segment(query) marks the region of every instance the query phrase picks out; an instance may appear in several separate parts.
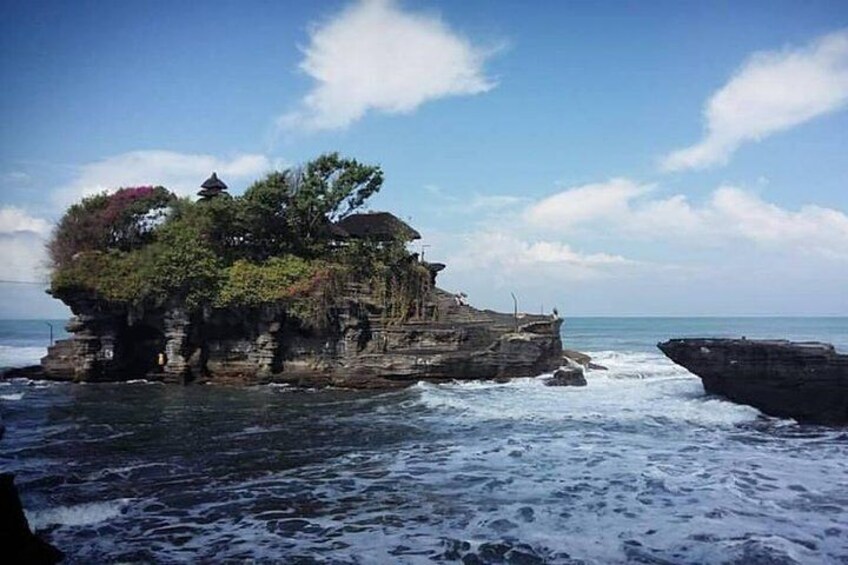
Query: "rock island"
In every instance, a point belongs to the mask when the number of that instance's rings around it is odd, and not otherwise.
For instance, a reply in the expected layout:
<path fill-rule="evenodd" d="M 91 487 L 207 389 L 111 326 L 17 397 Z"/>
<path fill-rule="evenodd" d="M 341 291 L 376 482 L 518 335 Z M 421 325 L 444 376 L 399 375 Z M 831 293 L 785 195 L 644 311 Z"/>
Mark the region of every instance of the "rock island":
<path fill-rule="evenodd" d="M 28 369 L 27 376 L 81 382 L 102 382 L 147 379 L 186 384 L 194 382 L 234 384 L 283 383 L 299 386 L 378 388 L 405 386 L 421 380 L 492 379 L 533 376 L 557 368 L 562 362 L 559 316 L 502 314 L 469 307 L 463 294 L 448 293 L 436 286 L 437 274 L 446 267 L 408 250 L 420 234 L 392 213 L 362 211 L 367 200 L 383 186 L 381 169 L 328 153 L 298 168 L 273 173 L 249 187 L 242 196 L 230 196 L 226 184 L 214 174 L 200 186 L 199 199 L 180 198 L 162 186 L 133 187 L 88 197 L 70 207 L 59 223 L 49 245 L 52 268 L 50 293 L 68 305 L 74 314 L 67 327 L 72 336 L 53 345 L 39 367 Z"/>

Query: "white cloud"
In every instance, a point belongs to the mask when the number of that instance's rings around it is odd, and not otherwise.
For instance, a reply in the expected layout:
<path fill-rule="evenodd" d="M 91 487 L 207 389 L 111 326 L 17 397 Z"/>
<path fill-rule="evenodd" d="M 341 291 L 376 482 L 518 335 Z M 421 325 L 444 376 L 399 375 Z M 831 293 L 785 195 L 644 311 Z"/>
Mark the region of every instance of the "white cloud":
<path fill-rule="evenodd" d="M 148 185 L 161 185 L 183 196 L 193 195 L 199 190 L 199 186 L 213 170 L 230 186 L 235 182 L 250 180 L 272 169 L 274 164 L 266 156 L 258 154 L 245 154 L 224 158 L 203 154 L 188 154 L 159 150 L 130 151 L 81 166 L 77 176 L 69 185 L 58 190 L 54 195 L 54 202 L 63 207 L 85 196 L 122 187 Z"/>
<path fill-rule="evenodd" d="M 694 206 L 683 194 L 660 198 L 650 196 L 651 187 L 625 179 L 615 179 L 608 182 L 575 187 L 544 199 L 528 207 L 524 214 L 527 224 L 538 231 L 552 233 L 568 233 L 581 226 L 591 226 L 608 233 L 613 231 L 627 236 L 687 244 L 726 244 L 736 241 L 745 241 L 761 246 L 813 253 L 833 258 L 848 258 L 848 215 L 838 210 L 807 204 L 796 211 L 789 210 L 764 200 L 755 194 L 733 186 L 723 186 L 716 189 L 705 203 Z"/>
<path fill-rule="evenodd" d="M 479 94 L 494 88 L 495 84 L 484 72 L 484 62 L 494 52 L 475 45 L 454 31 L 436 15 L 403 11 L 394 0 L 361 0 L 348 7 L 335 17 L 311 30 L 309 43 L 299 68 L 318 83 L 301 101 L 301 108 L 280 118 L 278 123 L 284 129 L 326 130 L 346 127 L 373 110 L 389 114 L 409 113 L 428 101 L 450 96 Z"/>
<path fill-rule="evenodd" d="M 34 217 L 30 215 L 22 209 L 12 206 L 5 206 L 0 209 L 0 234 L 6 235 L 10 235 L 23 232 L 29 232 L 43 236 L 48 234 L 50 230 L 50 223 L 45 219 Z"/>
<path fill-rule="evenodd" d="M 736 236 L 759 243 L 771 245 L 788 245 L 805 251 L 816 252 L 836 258 L 848 259 L 848 215 L 838 210 L 812 205 L 805 205 L 795 212 L 781 208 L 754 195 L 733 187 L 722 187 L 715 191 L 708 206 L 701 214 L 711 221 L 713 229 L 721 229 L 719 222 L 731 227 Z"/>
<path fill-rule="evenodd" d="M 576 251 L 564 242 L 526 238 L 502 231 L 491 230 L 470 233 L 460 237 L 458 242 L 452 237 L 451 254 L 448 264 L 456 271 L 481 270 L 491 274 L 498 272 L 520 272 L 530 276 L 535 268 L 553 268 L 564 276 L 581 278 L 601 274 L 605 268 L 637 264 L 621 256 L 602 253 L 583 253 Z"/>
<path fill-rule="evenodd" d="M 2 277 L 4 280 L 32 282 L 46 280 L 47 267 L 47 259 L 45 245 L 45 239 L 41 236 L 32 232 L 21 232 L 16 234 L 0 234 L 0 262 L 3 266 L 3 273 Z"/>
<path fill-rule="evenodd" d="M 541 227 L 547 227 L 556 231 L 566 229 L 578 224 L 619 215 L 626 211 L 630 200 L 651 190 L 651 185 L 641 185 L 625 178 L 615 178 L 606 182 L 589 184 L 567 190 L 546 198 L 528 207 L 524 213 L 524 218 L 528 223 Z"/>
<path fill-rule="evenodd" d="M 46 275 L 46 257 L 45 242 L 52 226 L 47 220 L 31 216 L 22 209 L 11 206 L 5 206 L 0 209 L 0 263 L 3 267 L 3 280 L 24 281 L 37 281 L 44 280 Z"/>
<path fill-rule="evenodd" d="M 662 168 L 667 171 L 704 168 L 713 165 L 726 163 L 732 153 L 743 143 L 758 140 L 843 107 L 848 103 L 848 30 L 841 30 L 820 38 L 805 47 L 755 53 L 736 73 L 733 78 L 711 97 L 704 110 L 706 132 L 703 139 L 695 145 L 672 152 L 662 159 Z"/>

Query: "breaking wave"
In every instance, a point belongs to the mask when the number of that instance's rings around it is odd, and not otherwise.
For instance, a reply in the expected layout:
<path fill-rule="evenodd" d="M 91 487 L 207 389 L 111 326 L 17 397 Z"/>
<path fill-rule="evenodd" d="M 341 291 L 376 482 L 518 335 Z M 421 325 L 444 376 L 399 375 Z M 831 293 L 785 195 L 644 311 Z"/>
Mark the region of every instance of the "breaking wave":
<path fill-rule="evenodd" d="M 41 358 L 47 354 L 47 347 L 8 345 L 0 344 L 0 367 L 20 367 L 30 365 L 38 364 Z"/>
<path fill-rule="evenodd" d="M 70 527 L 89 526 L 110 520 L 119 516 L 127 508 L 131 501 L 130 498 L 100 502 L 87 503 L 70 506 L 62 506 L 27 512 L 27 518 L 32 528 L 36 530 L 52 526 L 66 526 Z"/>

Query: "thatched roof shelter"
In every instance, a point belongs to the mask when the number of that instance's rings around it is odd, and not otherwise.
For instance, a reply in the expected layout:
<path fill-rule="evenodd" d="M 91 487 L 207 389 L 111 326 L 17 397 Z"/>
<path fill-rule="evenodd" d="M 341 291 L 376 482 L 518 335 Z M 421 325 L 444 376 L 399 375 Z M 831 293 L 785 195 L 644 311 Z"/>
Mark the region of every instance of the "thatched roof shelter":
<path fill-rule="evenodd" d="M 397 240 L 409 241 L 422 238 L 420 234 L 409 225 L 392 214 L 387 212 L 370 212 L 350 215 L 337 222 L 336 226 L 348 234 L 350 238 L 361 239 L 368 239 L 383 242 Z"/>
<path fill-rule="evenodd" d="M 201 189 L 198 193 L 198 195 L 205 199 L 211 198 L 220 194 L 228 189 L 226 184 L 218 178 L 216 172 L 213 172 L 209 178 L 202 183 Z"/>

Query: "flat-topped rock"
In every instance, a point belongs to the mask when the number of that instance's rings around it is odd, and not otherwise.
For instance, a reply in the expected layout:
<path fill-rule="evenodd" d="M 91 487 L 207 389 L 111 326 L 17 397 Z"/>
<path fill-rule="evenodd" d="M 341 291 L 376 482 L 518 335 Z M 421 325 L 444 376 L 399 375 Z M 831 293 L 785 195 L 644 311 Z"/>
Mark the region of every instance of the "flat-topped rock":
<path fill-rule="evenodd" d="M 781 417 L 791 417 L 803 422 L 831 424 L 848 424 L 848 355 L 838 353 L 832 345 L 818 342 L 795 342 L 784 340 L 765 340 L 692 338 L 670 340 L 658 344 L 659 349 L 673 361 L 700 377 L 707 392 L 724 396 L 733 401 L 753 406 L 770 415 Z"/>

